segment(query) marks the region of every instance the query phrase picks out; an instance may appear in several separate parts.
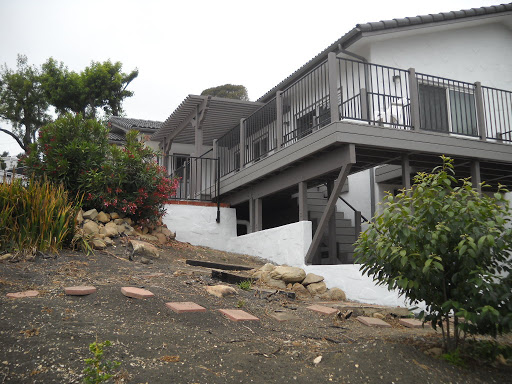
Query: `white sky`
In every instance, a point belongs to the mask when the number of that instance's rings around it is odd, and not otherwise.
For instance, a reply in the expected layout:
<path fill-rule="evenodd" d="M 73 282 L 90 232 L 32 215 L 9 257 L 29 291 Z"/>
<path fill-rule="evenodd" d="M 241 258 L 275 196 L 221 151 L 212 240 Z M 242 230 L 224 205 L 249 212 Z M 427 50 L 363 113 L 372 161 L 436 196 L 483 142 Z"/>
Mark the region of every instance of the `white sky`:
<path fill-rule="evenodd" d="M 15 68 L 17 53 L 28 55 L 29 64 L 42 65 L 50 56 L 65 63 L 70 70 L 80 71 L 93 61 L 121 61 L 125 73 L 137 67 L 140 75 L 128 87 L 136 94 L 125 101 L 124 107 L 127 117 L 164 121 L 188 94 L 199 94 L 203 89 L 227 83 L 246 85 L 251 100 L 255 100 L 359 23 L 500 4 L 499 0 L 431 0 L 427 1 L 407 0 L 311 1 L 295 0 L 255 0 L 251 1 L 201 0 L 190 1 L 136 0 L 0 0 L 0 64 L 6 63 L 10 68 Z M 8 150 L 13 156 L 23 150 L 7 135 L 0 132 L 0 152 Z M 0 121 L 0 127 L 7 128 L 8 124 Z"/>

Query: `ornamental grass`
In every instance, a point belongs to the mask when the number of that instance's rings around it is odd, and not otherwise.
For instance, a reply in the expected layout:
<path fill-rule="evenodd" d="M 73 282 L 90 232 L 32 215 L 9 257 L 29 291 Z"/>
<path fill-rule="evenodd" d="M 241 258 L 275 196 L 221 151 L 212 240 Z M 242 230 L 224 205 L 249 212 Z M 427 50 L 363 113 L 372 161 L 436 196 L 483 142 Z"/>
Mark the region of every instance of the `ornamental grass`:
<path fill-rule="evenodd" d="M 8 181 L 4 178 L 3 183 L 0 183 L 0 253 L 11 252 L 17 253 L 24 252 L 28 250 L 46 252 L 56 252 L 71 240 L 74 230 L 74 220 L 81 204 L 81 199 L 72 199 L 62 185 L 55 185 L 44 178 L 39 180 L 32 178 L 28 180 L 14 179 Z"/>

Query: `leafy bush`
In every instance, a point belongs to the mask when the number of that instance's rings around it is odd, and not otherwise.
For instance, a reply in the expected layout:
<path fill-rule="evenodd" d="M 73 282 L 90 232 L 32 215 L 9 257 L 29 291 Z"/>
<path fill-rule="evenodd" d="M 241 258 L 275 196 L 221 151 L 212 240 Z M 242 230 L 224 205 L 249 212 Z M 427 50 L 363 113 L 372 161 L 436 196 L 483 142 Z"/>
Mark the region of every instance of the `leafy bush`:
<path fill-rule="evenodd" d="M 74 219 L 79 208 L 80 202 L 70 198 L 67 192 L 61 184 L 57 186 L 44 179 L 40 180 L 30 179 L 26 186 L 20 179 L 14 179 L 10 182 L 4 181 L 0 186 L 0 252 L 15 252 L 23 250 L 34 250 L 55 252 L 65 244 L 73 234 L 74 224 Z"/>
<path fill-rule="evenodd" d="M 86 193 L 84 205 L 93 208 L 101 209 L 107 212 L 115 211 L 124 213 L 139 223 L 145 223 L 159 219 L 164 213 L 164 206 L 175 193 L 178 180 L 168 178 L 164 167 L 160 166 L 153 161 L 155 153 L 138 140 L 136 131 L 129 131 L 126 136 L 126 145 L 122 148 L 111 145 L 110 154 L 99 170 L 92 170 L 81 175 L 79 179 L 84 192 Z"/>
<path fill-rule="evenodd" d="M 31 173 L 39 177 L 44 175 L 51 181 L 63 184 L 71 193 L 76 194 L 81 190 L 80 177 L 86 172 L 99 169 L 105 160 L 109 149 L 107 128 L 96 120 L 90 119 L 83 119 L 81 115 L 66 114 L 54 122 L 47 125 L 40 129 L 38 141 L 31 145 L 28 157 L 24 161 Z"/>
<path fill-rule="evenodd" d="M 177 187 L 177 181 L 167 177 L 165 169 L 154 162 L 155 153 L 138 141 L 136 131 L 129 132 L 126 136 L 126 145 L 122 148 L 108 144 L 108 129 L 95 120 L 83 119 L 80 114 L 76 115 L 67 114 L 41 129 L 37 142 L 33 144 L 29 155 L 24 161 L 31 173 L 37 176 L 45 175 L 51 180 L 63 183 L 65 187 L 73 193 L 85 193 L 83 204 L 85 209 L 95 208 L 102 211 L 124 213 L 140 224 L 157 221 L 164 214 L 164 206 L 174 194 Z"/>
<path fill-rule="evenodd" d="M 396 289 L 413 303 L 425 302 L 427 311 L 421 314 L 426 321 L 431 320 L 434 328 L 440 326 L 443 333 L 445 349 L 451 351 L 457 348 L 462 332 L 496 335 L 510 331 L 512 327 L 512 285 L 510 251 L 512 247 L 512 230 L 510 224 L 508 201 L 504 197 L 505 190 L 501 188 L 492 196 L 477 193 L 467 179 L 457 181 L 453 176 L 453 160 L 443 157 L 443 165 L 434 169 L 432 173 L 419 173 L 414 179 L 414 186 L 409 190 L 403 190 L 396 196 L 388 195 L 382 214 L 377 216 L 356 242 L 357 261 L 363 264 L 361 269 L 381 285 L 387 285 L 389 289 Z M 454 330 L 450 331 L 449 315 L 454 315 Z M 458 317 L 463 317 L 461 325 Z"/>

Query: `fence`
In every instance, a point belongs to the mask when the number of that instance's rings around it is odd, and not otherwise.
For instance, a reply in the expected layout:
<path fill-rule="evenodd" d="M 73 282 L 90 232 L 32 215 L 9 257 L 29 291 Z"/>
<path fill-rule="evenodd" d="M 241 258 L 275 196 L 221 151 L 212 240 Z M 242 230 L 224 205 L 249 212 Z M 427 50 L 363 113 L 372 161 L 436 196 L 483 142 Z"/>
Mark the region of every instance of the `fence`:
<path fill-rule="evenodd" d="M 494 139 L 505 142 L 512 142 L 512 92 L 488 87 L 482 86 L 482 95 L 486 129 L 486 135 L 488 139 Z"/>
<path fill-rule="evenodd" d="M 203 157 L 188 157 L 179 167 L 172 172 L 170 176 L 179 178 L 179 182 L 176 195 L 172 198 L 178 200 L 185 199 L 190 200 L 211 201 L 213 196 L 218 194 L 220 178 L 218 173 L 219 171 L 219 159 Z M 173 165 L 177 156 L 170 156 Z"/>

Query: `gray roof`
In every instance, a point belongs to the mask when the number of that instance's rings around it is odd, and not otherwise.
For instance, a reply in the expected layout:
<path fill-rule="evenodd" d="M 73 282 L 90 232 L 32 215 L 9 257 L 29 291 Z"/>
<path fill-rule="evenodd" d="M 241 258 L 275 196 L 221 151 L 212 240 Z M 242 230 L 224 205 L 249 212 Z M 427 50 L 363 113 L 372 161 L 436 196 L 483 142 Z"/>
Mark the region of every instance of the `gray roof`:
<path fill-rule="evenodd" d="M 151 138 L 151 140 L 160 141 L 165 138 L 180 143 L 190 144 L 194 143 L 194 130 L 192 126 L 191 119 L 195 115 L 198 108 L 206 107 L 202 121 L 203 137 L 203 144 L 208 145 L 212 145 L 213 139 L 219 138 L 223 134 L 238 124 L 241 118 L 245 118 L 263 105 L 262 103 L 207 96 L 189 95 L 182 102 L 175 110 L 165 121 L 157 132 Z"/>
<path fill-rule="evenodd" d="M 122 130 L 126 132 L 133 129 L 145 133 L 153 133 L 157 131 L 161 126 L 163 122 L 147 120 L 127 118 L 115 116 L 109 118 L 112 128 L 117 128 Z"/>
<path fill-rule="evenodd" d="M 109 132 L 108 135 L 108 139 L 110 143 L 124 143 L 125 141 L 125 136 L 121 134 L 112 132 Z"/>
<path fill-rule="evenodd" d="M 486 16 L 508 12 L 512 13 L 512 3 L 474 8 L 463 10 L 424 15 L 373 22 L 358 24 L 350 31 L 337 40 L 308 62 L 258 99 L 258 101 L 267 102 L 273 97 L 278 90 L 283 90 L 291 84 L 297 77 L 302 75 L 326 59 L 329 52 L 338 51 L 339 45 L 343 49 L 347 48 L 353 43 L 358 40 L 361 36 L 385 30 L 405 28 L 409 28 L 421 25 L 426 25 L 451 21 L 459 19 L 463 19 L 470 20 Z"/>

